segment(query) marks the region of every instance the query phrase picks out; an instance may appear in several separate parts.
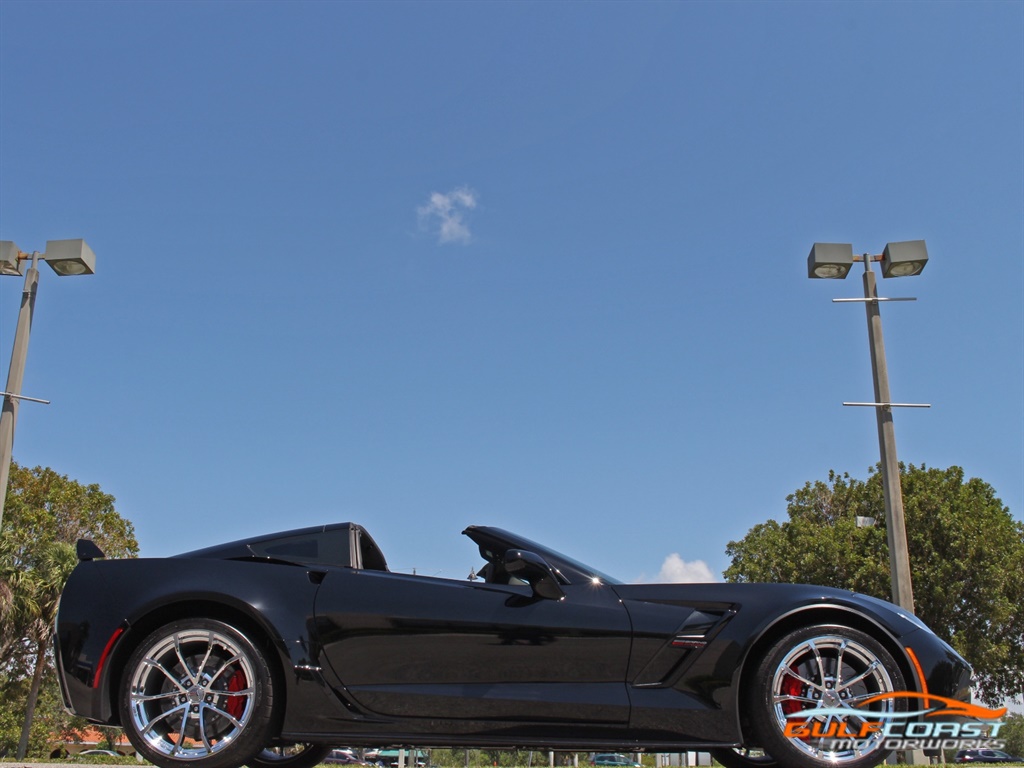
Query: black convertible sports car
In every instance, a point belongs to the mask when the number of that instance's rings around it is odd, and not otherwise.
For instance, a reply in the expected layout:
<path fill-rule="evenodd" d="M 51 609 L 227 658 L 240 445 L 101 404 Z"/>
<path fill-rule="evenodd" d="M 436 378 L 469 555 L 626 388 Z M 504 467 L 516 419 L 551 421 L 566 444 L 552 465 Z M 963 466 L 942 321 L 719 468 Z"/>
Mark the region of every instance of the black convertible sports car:
<path fill-rule="evenodd" d="M 786 729 L 792 719 L 821 725 L 815 736 L 834 736 L 837 722 L 853 733 L 867 721 L 906 708 L 906 698 L 885 695 L 906 690 L 969 701 L 970 667 L 916 618 L 886 602 L 849 592 L 806 585 L 738 584 L 622 584 L 569 557 L 499 528 L 471 526 L 465 530 L 485 560 L 475 581 L 391 573 L 379 548 L 361 525 L 342 523 L 262 536 L 162 559 L 104 560 L 95 544 L 79 541 L 79 562 L 63 592 L 56 625 L 57 664 L 66 707 L 93 722 L 121 725 L 140 754 L 163 768 L 233 768 L 240 765 L 303 768 L 321 761 L 333 745 L 372 746 L 398 745 L 637 751 L 711 750 L 726 765 L 866 768 L 887 756 L 880 734 L 869 732 L 855 746 Z"/>

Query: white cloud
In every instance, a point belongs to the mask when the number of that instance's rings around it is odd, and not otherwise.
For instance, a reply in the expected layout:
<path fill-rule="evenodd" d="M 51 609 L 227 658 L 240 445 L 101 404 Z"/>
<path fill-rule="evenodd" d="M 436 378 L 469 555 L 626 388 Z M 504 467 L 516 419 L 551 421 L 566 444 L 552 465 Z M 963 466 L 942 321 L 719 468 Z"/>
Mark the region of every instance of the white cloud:
<path fill-rule="evenodd" d="M 655 580 L 656 583 L 708 583 L 717 581 L 709 567 L 703 560 L 688 562 L 682 559 L 678 553 L 671 553 L 664 561 L 658 576 Z"/>
<path fill-rule="evenodd" d="M 465 214 L 477 206 L 477 192 L 463 185 L 446 193 L 432 192 L 427 203 L 417 208 L 420 226 L 437 234 L 439 244 L 454 243 L 468 244 L 472 238 Z"/>

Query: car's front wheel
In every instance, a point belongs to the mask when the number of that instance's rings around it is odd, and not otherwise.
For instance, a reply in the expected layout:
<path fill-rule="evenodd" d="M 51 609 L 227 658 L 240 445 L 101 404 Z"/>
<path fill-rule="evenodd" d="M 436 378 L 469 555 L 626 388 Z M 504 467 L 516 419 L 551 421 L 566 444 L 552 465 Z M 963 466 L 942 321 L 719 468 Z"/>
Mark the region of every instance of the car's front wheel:
<path fill-rule="evenodd" d="M 893 656 L 875 639 L 863 632 L 846 626 L 818 625 L 794 631 L 777 641 L 762 658 L 755 673 L 750 715 L 754 733 L 760 745 L 781 764 L 798 768 L 871 768 L 887 756 L 881 724 L 894 713 L 905 709 L 905 699 L 886 695 L 905 690 L 904 678 Z"/>
<path fill-rule="evenodd" d="M 150 634 L 131 655 L 122 679 L 120 698 L 121 724 L 133 745 L 144 758 L 163 768 L 235 768 L 251 760 L 271 740 L 270 727 L 274 713 L 273 677 L 261 651 L 242 632 L 222 622 L 209 619 L 190 619 L 172 622 Z"/>

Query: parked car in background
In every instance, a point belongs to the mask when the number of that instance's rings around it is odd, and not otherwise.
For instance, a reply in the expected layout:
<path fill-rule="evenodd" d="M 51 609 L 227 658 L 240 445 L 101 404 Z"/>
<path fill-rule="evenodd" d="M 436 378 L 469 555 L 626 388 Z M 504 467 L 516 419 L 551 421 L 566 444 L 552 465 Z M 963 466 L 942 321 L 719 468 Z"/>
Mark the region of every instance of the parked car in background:
<path fill-rule="evenodd" d="M 103 756 L 120 757 L 121 755 L 117 752 L 104 749 L 89 749 L 78 753 L 78 755 L 87 756 Z"/>
<path fill-rule="evenodd" d="M 1008 763 L 1024 763 L 1024 757 L 1014 756 L 1007 753 L 1001 750 L 989 749 L 974 749 L 970 750 L 962 750 L 957 753 L 954 758 L 954 763 L 985 763 L 989 764 Z"/>
<path fill-rule="evenodd" d="M 357 755 L 353 750 L 349 749 L 340 748 L 334 749 L 324 758 L 323 762 L 328 764 L 351 765 L 366 765 L 368 764 Z"/>
<path fill-rule="evenodd" d="M 640 768 L 641 764 L 624 754 L 614 753 L 605 753 L 601 754 L 596 754 L 589 764 L 595 766 L 607 766 L 615 768 Z"/>
<path fill-rule="evenodd" d="M 401 757 L 399 749 L 382 749 L 377 751 L 373 758 L 372 763 L 383 768 L 397 768 Z M 426 768 L 428 756 L 426 750 L 408 749 L 404 751 L 404 759 L 403 763 L 406 768 Z"/>

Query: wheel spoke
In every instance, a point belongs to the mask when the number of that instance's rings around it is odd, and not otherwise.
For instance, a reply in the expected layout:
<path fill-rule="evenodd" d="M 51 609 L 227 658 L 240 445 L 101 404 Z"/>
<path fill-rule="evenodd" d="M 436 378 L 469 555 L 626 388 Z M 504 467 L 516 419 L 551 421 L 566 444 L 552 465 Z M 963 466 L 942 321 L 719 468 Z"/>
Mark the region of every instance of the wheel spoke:
<path fill-rule="evenodd" d="M 871 692 L 869 691 L 864 693 L 850 696 L 844 700 L 847 705 L 868 700 L 879 695 L 877 692 Z"/>
<path fill-rule="evenodd" d="M 170 691 L 149 695 L 132 692 L 131 697 L 132 703 L 137 703 L 155 701 L 169 698 L 174 699 L 178 698 L 181 694 L 180 692 Z"/>
<path fill-rule="evenodd" d="M 210 658 L 214 646 L 215 638 L 214 633 L 210 631 L 207 638 L 207 645 L 206 652 L 201 662 L 198 667 L 197 676 L 201 676 Z"/>
<path fill-rule="evenodd" d="M 878 660 L 874 660 L 863 672 L 857 675 L 842 685 L 837 684 L 836 689 L 838 691 L 844 690 L 860 682 L 865 679 L 870 675 L 880 666 L 880 662 Z"/>
<path fill-rule="evenodd" d="M 793 701 L 814 704 L 819 703 L 814 699 L 804 695 L 782 694 L 775 694 L 773 697 L 773 704 L 780 704 L 785 701 Z"/>
<path fill-rule="evenodd" d="M 835 677 L 835 687 L 837 691 L 840 690 L 840 686 L 842 685 L 843 661 L 843 656 L 847 647 L 848 641 L 844 639 L 840 644 L 837 654 Z"/>
<path fill-rule="evenodd" d="M 143 732 L 149 731 L 154 725 L 161 721 L 169 718 L 180 711 L 185 710 L 187 716 L 187 704 L 182 704 L 159 714 L 144 724 L 142 727 Z"/>
<path fill-rule="evenodd" d="M 228 712 L 217 707 L 211 704 L 205 704 L 202 709 L 208 709 L 227 720 L 237 728 L 241 728 L 243 724 Z"/>
<path fill-rule="evenodd" d="M 819 650 L 814 640 L 808 641 L 808 646 L 811 650 L 815 658 L 818 668 L 819 677 L 821 682 L 820 687 L 824 690 L 825 680 L 827 676 L 823 659 Z"/>
<path fill-rule="evenodd" d="M 188 677 L 191 684 L 194 685 L 197 683 L 197 675 L 193 674 L 185 658 L 181 649 L 181 637 L 180 634 L 175 636 L 174 641 L 174 650 L 180 665 L 185 673 Z"/>
<path fill-rule="evenodd" d="M 824 724 L 825 726 L 823 731 L 827 733 L 829 729 L 836 720 L 835 716 L 832 714 L 828 714 L 825 718 Z"/>
<path fill-rule="evenodd" d="M 199 731 L 203 745 L 208 753 L 212 753 L 213 749 L 210 743 L 206 732 L 205 711 L 208 707 L 201 705 L 198 717 L 199 727 Z"/>
<path fill-rule="evenodd" d="M 173 754 L 183 750 L 186 736 L 186 730 L 189 716 L 188 707 L 186 706 L 184 710 L 175 750 Z"/>
<path fill-rule="evenodd" d="M 789 669 L 787 673 L 802 683 L 817 690 L 824 690 L 824 685 L 815 683 L 796 672 L 791 669 Z"/>
<path fill-rule="evenodd" d="M 237 655 L 233 655 L 230 659 L 221 662 L 215 673 L 211 675 L 207 686 L 212 685 L 224 672 L 228 670 L 238 662 L 240 657 Z"/>
<path fill-rule="evenodd" d="M 143 664 L 150 668 L 158 670 L 177 688 L 179 692 L 184 692 L 185 688 L 180 683 L 177 677 L 171 674 L 169 670 L 165 668 L 162 664 L 151 658 L 146 658 L 142 660 Z"/>
<path fill-rule="evenodd" d="M 855 723 L 861 726 L 869 721 L 869 719 L 859 712 L 851 709 L 850 714 L 846 716 L 851 725 Z M 876 734 L 872 734 L 873 737 Z"/>

